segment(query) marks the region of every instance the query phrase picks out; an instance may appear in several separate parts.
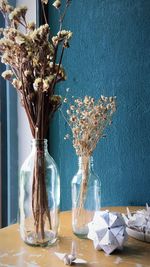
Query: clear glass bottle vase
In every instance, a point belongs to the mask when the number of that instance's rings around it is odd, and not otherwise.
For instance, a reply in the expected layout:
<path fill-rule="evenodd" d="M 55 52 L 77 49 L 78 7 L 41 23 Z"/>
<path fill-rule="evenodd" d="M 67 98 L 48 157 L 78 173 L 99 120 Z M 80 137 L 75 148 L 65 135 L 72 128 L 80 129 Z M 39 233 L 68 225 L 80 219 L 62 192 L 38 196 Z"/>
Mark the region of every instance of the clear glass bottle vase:
<path fill-rule="evenodd" d="M 31 153 L 25 161 L 22 166 L 20 174 L 19 195 L 19 215 L 20 231 L 21 237 L 24 241 L 26 243 L 33 246 L 44 246 L 52 244 L 57 240 L 59 221 L 60 190 L 60 180 L 58 170 L 55 162 L 48 152 L 47 147 L 47 140 L 40 140 L 32 139 L 32 148 Z"/>
<path fill-rule="evenodd" d="M 93 157 L 92 157 L 82 156 L 84 157 L 79 157 L 78 161 L 79 163 L 79 167 L 78 171 L 74 177 L 73 176 L 72 185 L 72 226 L 74 234 L 81 238 L 87 238 L 88 230 L 88 223 L 92 221 L 93 218 L 96 211 L 100 209 L 101 187 L 100 181 L 98 177 L 95 173 L 93 167 Z"/>

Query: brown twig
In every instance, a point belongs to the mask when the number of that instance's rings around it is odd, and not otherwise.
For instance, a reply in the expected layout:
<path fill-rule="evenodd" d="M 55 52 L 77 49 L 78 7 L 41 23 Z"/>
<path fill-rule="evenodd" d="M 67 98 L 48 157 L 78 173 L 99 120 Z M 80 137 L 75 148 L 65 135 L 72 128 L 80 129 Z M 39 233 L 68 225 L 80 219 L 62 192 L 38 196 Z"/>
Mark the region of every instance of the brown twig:
<path fill-rule="evenodd" d="M 59 30 L 61 31 L 62 30 L 63 22 L 65 18 L 67 10 L 71 2 L 71 1 L 66 0 L 65 10 L 64 11 L 62 15 L 61 16 L 60 9 L 58 9 L 60 18 L 59 20 L 60 24 Z"/>
<path fill-rule="evenodd" d="M 42 10 L 45 22 L 45 24 L 49 24 L 48 23 L 45 11 L 44 5 L 42 1 L 41 0 Z"/>
<path fill-rule="evenodd" d="M 54 92 L 54 88 L 56 83 L 60 68 L 62 61 L 65 48 L 63 44 L 61 54 L 60 56 L 58 68 L 55 78 L 53 82 L 52 89 L 53 94 Z"/>

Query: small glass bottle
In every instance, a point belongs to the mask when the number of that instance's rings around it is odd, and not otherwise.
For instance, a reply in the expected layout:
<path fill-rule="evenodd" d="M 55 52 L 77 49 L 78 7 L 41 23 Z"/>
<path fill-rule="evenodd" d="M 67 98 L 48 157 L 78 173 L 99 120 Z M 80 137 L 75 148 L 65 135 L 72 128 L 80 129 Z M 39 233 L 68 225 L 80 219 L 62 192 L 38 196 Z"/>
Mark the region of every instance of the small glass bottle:
<path fill-rule="evenodd" d="M 87 238 L 88 230 L 88 223 L 91 222 L 94 216 L 95 212 L 99 210 L 100 208 L 100 200 L 101 186 L 100 181 L 98 177 L 94 172 L 93 167 L 93 157 L 79 157 L 79 167 L 78 171 L 74 177 L 73 176 L 72 185 L 72 226 L 74 234 L 81 238 Z"/>
<path fill-rule="evenodd" d="M 24 241 L 26 243 L 33 246 L 44 246 L 52 244 L 57 240 L 58 229 L 59 225 L 59 216 L 60 194 L 60 180 L 58 170 L 55 162 L 48 152 L 47 147 L 47 140 L 40 140 L 32 139 L 32 150 L 29 156 L 22 165 L 20 174 L 19 197 L 19 213 L 20 231 L 21 237 Z"/>

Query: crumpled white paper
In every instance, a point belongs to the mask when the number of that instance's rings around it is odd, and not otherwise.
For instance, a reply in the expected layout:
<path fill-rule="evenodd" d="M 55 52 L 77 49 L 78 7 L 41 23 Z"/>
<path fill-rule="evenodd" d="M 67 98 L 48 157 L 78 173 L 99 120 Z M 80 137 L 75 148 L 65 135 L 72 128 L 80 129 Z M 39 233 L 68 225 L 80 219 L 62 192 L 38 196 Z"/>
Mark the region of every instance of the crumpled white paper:
<path fill-rule="evenodd" d="M 123 218 L 121 214 L 119 213 L 112 213 L 107 210 L 105 211 L 97 211 L 94 216 L 93 221 L 88 224 L 89 229 L 88 238 L 92 240 L 93 240 L 94 246 L 96 250 L 104 250 L 106 254 L 111 254 L 114 250 L 118 249 L 122 249 L 123 247 L 124 242 L 127 240 L 127 236 L 125 223 Z"/>
<path fill-rule="evenodd" d="M 139 210 L 133 213 L 130 212 L 129 208 L 127 208 L 127 215 L 126 217 L 123 213 L 123 216 L 127 226 L 132 229 L 134 229 L 142 232 L 146 234 L 150 234 L 150 208 L 147 203 L 146 205 L 146 209 Z"/>
<path fill-rule="evenodd" d="M 72 263 L 84 264 L 87 263 L 86 261 L 82 259 L 76 258 L 77 254 L 76 244 L 73 240 L 72 244 L 71 253 L 72 254 L 62 253 L 55 252 L 55 254 L 60 260 L 64 261 L 64 264 L 68 265 L 72 265 Z"/>

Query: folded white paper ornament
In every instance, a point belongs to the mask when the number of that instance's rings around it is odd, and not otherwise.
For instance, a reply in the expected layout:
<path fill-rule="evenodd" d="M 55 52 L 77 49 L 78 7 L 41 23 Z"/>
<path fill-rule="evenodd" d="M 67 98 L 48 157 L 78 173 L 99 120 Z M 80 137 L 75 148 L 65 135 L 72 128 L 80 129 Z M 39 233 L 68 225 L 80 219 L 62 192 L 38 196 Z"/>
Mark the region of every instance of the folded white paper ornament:
<path fill-rule="evenodd" d="M 122 214 L 124 218 L 125 222 L 127 226 L 127 233 L 131 236 L 135 238 L 146 242 L 150 242 L 150 208 L 147 203 L 146 206 L 146 208 L 141 210 L 138 210 L 134 212 L 130 212 L 129 208 L 127 208 L 127 214 Z"/>
<path fill-rule="evenodd" d="M 65 253 L 61 253 L 55 252 L 55 254 L 59 259 L 63 261 L 65 265 L 69 265 L 71 266 L 73 264 L 84 264 L 88 263 L 84 260 L 79 258 L 77 258 L 77 252 L 76 243 L 74 240 L 71 245 L 71 253 L 69 254 Z"/>
<path fill-rule="evenodd" d="M 89 230 L 88 237 L 89 239 L 93 240 L 93 243 L 96 250 L 104 250 L 107 254 L 111 254 L 114 250 L 118 249 L 122 249 L 124 243 L 127 239 L 126 226 L 123 218 L 121 214 L 119 213 L 114 212 L 112 213 L 107 210 L 105 211 L 97 211 L 92 221 L 88 225 Z"/>

